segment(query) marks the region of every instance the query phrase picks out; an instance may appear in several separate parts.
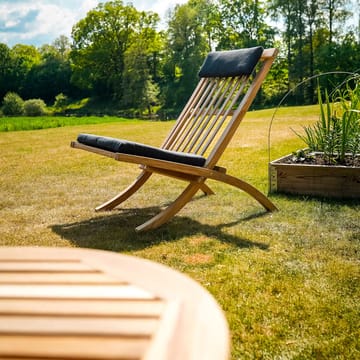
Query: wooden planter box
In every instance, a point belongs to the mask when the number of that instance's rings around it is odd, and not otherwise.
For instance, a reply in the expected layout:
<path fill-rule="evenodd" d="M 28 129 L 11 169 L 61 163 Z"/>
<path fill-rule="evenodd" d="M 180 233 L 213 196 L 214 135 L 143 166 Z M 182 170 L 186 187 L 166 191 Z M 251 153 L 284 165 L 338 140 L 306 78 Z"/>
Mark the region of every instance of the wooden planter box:
<path fill-rule="evenodd" d="M 325 197 L 349 199 L 360 199 L 360 167 L 335 166 L 327 165 L 290 164 L 281 163 L 282 160 L 290 155 L 273 161 L 269 164 L 269 174 L 270 192 L 286 193 L 290 194 L 307 195 Z"/>

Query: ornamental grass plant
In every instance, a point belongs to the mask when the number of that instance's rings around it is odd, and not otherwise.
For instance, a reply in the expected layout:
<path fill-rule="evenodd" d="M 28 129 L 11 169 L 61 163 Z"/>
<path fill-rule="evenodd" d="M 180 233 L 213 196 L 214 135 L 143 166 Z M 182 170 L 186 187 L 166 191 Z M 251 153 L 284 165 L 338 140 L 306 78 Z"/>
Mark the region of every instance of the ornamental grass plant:
<path fill-rule="evenodd" d="M 224 310 L 231 332 L 232 360 L 246 359 L 360 359 L 360 205 L 358 201 L 339 201 L 316 198 L 270 195 L 280 211 L 269 214 L 249 196 L 228 186 L 208 181 L 215 194 L 206 198 L 200 194 L 168 223 L 156 230 L 145 233 L 135 233 L 134 228 L 159 210 L 159 206 L 173 200 L 184 185 L 182 181 L 156 176 L 119 208 L 111 212 L 95 213 L 94 207 L 124 188 L 138 175 L 139 169 L 135 166 L 70 148 L 69 143 L 81 132 L 85 132 L 130 139 L 158 146 L 173 125 L 172 121 L 165 122 L 131 121 L 111 123 L 102 118 L 103 123 L 74 125 L 50 129 L 0 132 L 0 246 L 49 246 L 94 248 L 133 255 L 159 262 L 184 273 L 196 280 L 212 294 Z M 223 157 L 221 165 L 263 191 L 267 191 L 267 169 L 268 159 L 267 130 L 273 109 L 248 113 Z M 317 120 L 318 106 L 279 109 L 272 131 L 271 156 L 278 157 L 303 143 L 289 128 L 300 129 L 303 124 L 314 124 Z"/>
<path fill-rule="evenodd" d="M 318 89 L 318 98 L 320 114 L 319 119 L 315 124 L 307 126 L 303 126 L 303 133 L 295 132 L 304 141 L 308 148 L 308 150 L 305 156 L 309 157 L 314 156 L 313 152 L 319 152 L 323 153 L 326 164 L 346 164 L 346 158 L 355 159 L 360 154 L 360 84 L 359 75 L 347 81 L 343 87 L 336 89 L 334 93 L 330 96 L 325 88 L 325 98 L 323 102 L 320 86 Z M 300 156 L 304 157 L 304 152 L 300 152 Z"/>

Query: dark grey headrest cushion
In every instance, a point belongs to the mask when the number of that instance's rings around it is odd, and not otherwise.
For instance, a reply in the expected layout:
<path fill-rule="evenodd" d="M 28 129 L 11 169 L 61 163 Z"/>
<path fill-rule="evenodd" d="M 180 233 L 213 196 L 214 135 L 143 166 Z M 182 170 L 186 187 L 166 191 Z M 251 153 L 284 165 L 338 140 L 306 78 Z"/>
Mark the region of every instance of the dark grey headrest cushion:
<path fill-rule="evenodd" d="M 244 75 L 250 75 L 260 58 L 263 52 L 263 47 L 260 46 L 256 47 L 236 50 L 222 51 L 218 51 L 209 53 L 202 66 L 199 72 L 199 77 L 230 77 Z"/>

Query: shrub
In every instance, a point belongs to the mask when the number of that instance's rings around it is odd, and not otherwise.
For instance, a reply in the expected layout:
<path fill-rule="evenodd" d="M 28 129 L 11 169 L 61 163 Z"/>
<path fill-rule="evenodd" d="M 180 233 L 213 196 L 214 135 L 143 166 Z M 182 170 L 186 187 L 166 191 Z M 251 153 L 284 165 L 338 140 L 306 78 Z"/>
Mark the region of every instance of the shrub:
<path fill-rule="evenodd" d="M 3 104 L 2 111 L 5 116 L 18 116 L 23 114 L 24 112 L 24 102 L 22 98 L 17 94 L 13 92 L 8 92 L 5 96 L 3 100 Z"/>
<path fill-rule="evenodd" d="M 28 116 L 41 116 L 46 114 L 46 105 L 42 99 L 28 99 L 30 100 L 26 100 L 24 104 L 25 115 Z"/>
<path fill-rule="evenodd" d="M 57 109 L 63 109 L 69 104 L 69 100 L 67 96 L 62 93 L 59 93 L 55 98 L 54 107 Z"/>

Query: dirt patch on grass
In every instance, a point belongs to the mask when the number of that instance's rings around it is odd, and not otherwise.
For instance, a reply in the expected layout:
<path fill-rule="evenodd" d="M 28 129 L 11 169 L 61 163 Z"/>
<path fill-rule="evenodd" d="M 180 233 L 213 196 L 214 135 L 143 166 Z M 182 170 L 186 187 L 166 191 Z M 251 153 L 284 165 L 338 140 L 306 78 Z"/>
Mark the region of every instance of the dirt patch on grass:
<path fill-rule="evenodd" d="M 209 241 L 209 238 L 205 236 L 201 235 L 193 237 L 190 239 L 189 240 L 189 244 L 192 246 L 196 246 L 200 245 Z"/>
<path fill-rule="evenodd" d="M 214 258 L 213 255 L 204 254 L 198 253 L 197 253 L 185 257 L 184 260 L 187 264 L 205 264 L 213 262 Z"/>

